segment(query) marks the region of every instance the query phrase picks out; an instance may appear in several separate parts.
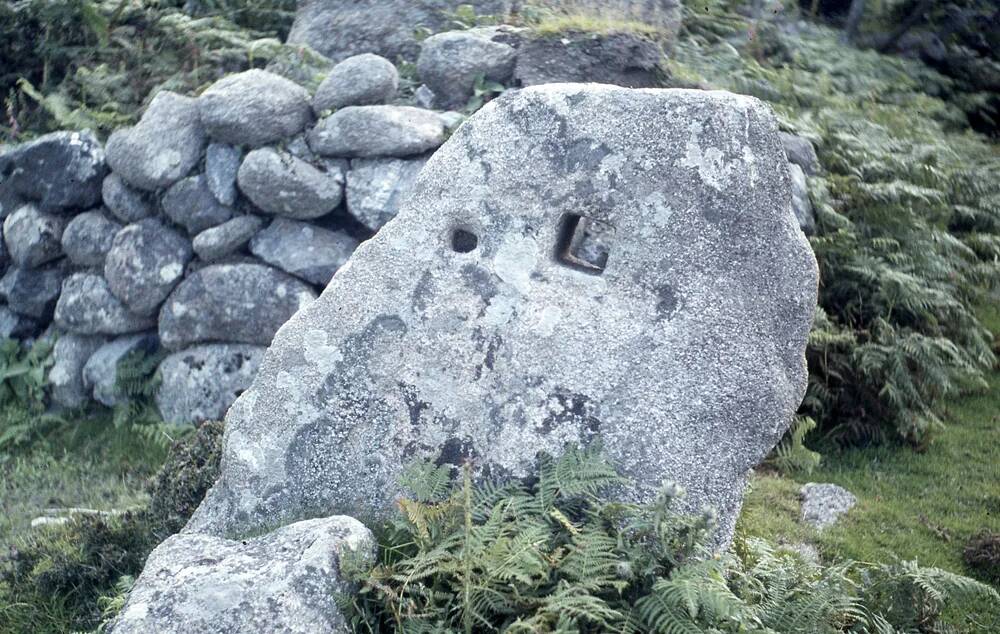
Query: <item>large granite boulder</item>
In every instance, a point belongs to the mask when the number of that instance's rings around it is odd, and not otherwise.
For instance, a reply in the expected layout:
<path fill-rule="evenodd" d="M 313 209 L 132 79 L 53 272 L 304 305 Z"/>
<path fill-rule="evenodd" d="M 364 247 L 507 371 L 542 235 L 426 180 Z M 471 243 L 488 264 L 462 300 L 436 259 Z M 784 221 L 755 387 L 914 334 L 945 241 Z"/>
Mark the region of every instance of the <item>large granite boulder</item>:
<path fill-rule="evenodd" d="M 321 120 L 308 136 L 309 145 L 313 152 L 324 156 L 347 157 L 404 157 L 425 153 L 438 147 L 445 141 L 445 127 L 440 117 L 432 111 L 406 106 L 375 105 L 346 107 Z"/>
<path fill-rule="evenodd" d="M 357 220 L 373 231 L 377 230 L 397 214 L 402 204 L 414 186 L 417 176 L 427 161 L 426 156 L 414 159 L 356 159 L 351 162 L 351 168 L 347 175 L 346 194 L 348 211 Z"/>
<path fill-rule="evenodd" d="M 141 331 L 149 328 L 155 323 L 152 318 L 132 313 L 125 304 L 112 293 L 107 282 L 102 276 L 91 273 L 76 273 L 65 280 L 54 311 L 55 324 L 60 328 L 78 334 L 125 334 Z"/>
<path fill-rule="evenodd" d="M 475 84 L 478 78 L 506 85 L 512 79 L 517 53 L 514 47 L 502 41 L 494 41 L 495 36 L 502 38 L 504 32 L 495 28 L 479 28 L 462 31 L 453 31 L 434 35 L 423 41 L 417 64 L 418 75 L 434 94 L 434 106 L 444 108 L 464 108 L 473 95 Z"/>
<path fill-rule="evenodd" d="M 295 20 L 287 39 L 288 44 L 306 44 L 316 51 L 337 62 L 357 54 L 376 53 L 391 60 L 399 58 L 415 59 L 419 50 L 416 34 L 417 27 L 423 27 L 435 32 L 448 28 L 450 21 L 449 14 L 453 14 L 461 5 L 471 5 L 478 15 L 504 17 L 509 14 L 514 3 L 510 0 L 304 0 L 299 3 Z"/>
<path fill-rule="evenodd" d="M 389 60 L 377 55 L 367 53 L 348 58 L 336 65 L 319 86 L 313 98 L 313 111 L 318 114 L 326 110 L 341 108 L 346 106 L 383 104 L 392 100 L 398 90 L 399 78 L 397 69 Z"/>
<path fill-rule="evenodd" d="M 161 382 L 156 398 L 158 408 L 164 421 L 175 424 L 188 424 L 222 419 L 233 402 L 250 384 L 257 371 L 264 352 L 265 347 L 240 344 L 209 344 L 196 346 L 171 354 L 162 361 L 159 367 Z"/>
<path fill-rule="evenodd" d="M 472 116 L 426 164 L 400 214 L 357 250 L 317 300 L 298 312 L 277 334 L 252 385 L 229 410 L 221 477 L 191 520 L 188 530 L 220 534 L 282 524 L 305 513 L 349 512 L 366 519 L 390 514 L 402 467 L 419 457 L 458 463 L 469 457 L 476 475 L 514 477 L 529 474 L 538 451 L 558 454 L 567 443 L 602 442 L 605 452 L 635 484 L 624 492 L 627 500 L 649 501 L 667 478 L 687 488 L 686 509 L 714 506 L 720 515 L 719 543 L 731 536 L 747 475 L 781 438 L 803 396 L 807 379 L 804 351 L 816 300 L 818 267 L 791 211 L 787 164 L 770 108 L 753 98 L 720 92 L 624 89 L 597 85 L 549 85 L 505 94 Z"/>
<path fill-rule="evenodd" d="M 64 217 L 41 211 L 35 204 L 26 204 L 4 219 L 3 226 L 3 236 L 6 247 L 6 252 L 15 265 L 27 268 L 37 267 L 62 256 L 61 238 L 66 222 Z"/>
<path fill-rule="evenodd" d="M 116 130 L 107 141 L 108 164 L 127 184 L 142 190 L 153 191 L 169 186 L 189 173 L 198 162 L 206 143 L 206 135 L 200 120 L 196 99 L 167 91 L 161 91 L 153 98 L 138 124 L 133 127 Z M 132 217 L 124 220 L 134 220 L 138 218 Z"/>
<path fill-rule="evenodd" d="M 238 171 L 238 187 L 259 209 L 267 213 L 300 219 L 314 219 L 329 213 L 339 205 L 343 196 L 344 175 L 336 164 L 323 171 L 289 153 L 269 148 L 262 148 L 248 153 Z"/>
<path fill-rule="evenodd" d="M 229 342 L 268 345 L 276 332 L 292 315 L 315 299 L 316 293 L 305 283 L 281 271 L 260 264 L 238 263 L 206 266 L 187 277 L 172 293 L 160 311 L 159 322 L 159 333 L 162 344 L 169 349 L 176 350 L 195 343 L 212 342 Z"/>
<path fill-rule="evenodd" d="M 122 227 L 119 223 L 112 221 L 99 211 L 88 211 L 75 216 L 66 226 L 62 234 L 61 240 L 62 250 L 73 264 L 83 267 L 94 267 L 103 266 L 106 254 L 110 251 L 115 236 Z"/>
<path fill-rule="evenodd" d="M 340 576 L 340 558 L 350 551 L 353 557 L 374 558 L 374 537 L 361 523 L 351 517 L 335 516 L 296 522 L 254 539 L 233 539 L 182 532 L 167 539 L 149 557 L 124 606 L 108 630 L 110 634 L 201 634 L 280 632 L 284 634 L 348 634 L 351 630 L 337 607 L 337 596 L 353 590 Z"/>
<path fill-rule="evenodd" d="M 257 147 L 278 141 L 295 135 L 303 130 L 313 119 L 309 93 L 306 89 L 285 78 L 263 70 L 253 69 L 225 77 L 216 82 L 199 97 L 198 102 L 202 122 L 213 140 L 227 144 Z"/>
<path fill-rule="evenodd" d="M 53 132 L 0 153 L 0 199 L 5 201 L 0 212 L 5 216 L 14 201 L 34 201 L 42 211 L 52 211 L 93 207 L 100 201 L 102 180 L 107 172 L 104 149 L 95 135 L 88 130 L 78 132 Z"/>
<path fill-rule="evenodd" d="M 116 234 L 104 263 L 104 276 L 113 294 L 119 299 L 136 315 L 152 315 L 183 277 L 186 266 L 193 255 L 190 241 L 157 220 L 150 218 L 125 227 Z"/>
<path fill-rule="evenodd" d="M 278 218 L 266 229 L 257 234 L 250 243 L 250 251 L 260 259 L 310 283 L 325 287 L 338 269 L 346 263 L 359 243 L 343 232 L 327 230 L 307 223 L 282 218 Z"/>

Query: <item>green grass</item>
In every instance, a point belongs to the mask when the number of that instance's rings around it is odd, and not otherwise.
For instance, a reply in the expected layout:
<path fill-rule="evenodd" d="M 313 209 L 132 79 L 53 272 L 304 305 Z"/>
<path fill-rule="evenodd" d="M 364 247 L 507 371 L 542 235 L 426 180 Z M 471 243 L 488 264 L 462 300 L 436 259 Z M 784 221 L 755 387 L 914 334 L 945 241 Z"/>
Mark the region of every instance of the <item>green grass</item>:
<path fill-rule="evenodd" d="M 946 426 L 923 453 L 892 444 L 862 448 L 825 451 L 823 463 L 812 473 L 783 477 L 768 473 L 755 474 L 738 527 L 740 533 L 787 543 L 814 542 L 825 561 L 848 559 L 867 561 L 917 560 L 923 566 L 932 566 L 975 577 L 976 573 L 965 565 L 961 554 L 969 538 L 984 529 L 1000 533 L 1000 371 L 991 373 L 989 390 L 949 402 L 945 412 Z M 859 504 L 835 525 L 820 533 L 799 523 L 799 487 L 807 481 L 836 483 L 856 494 Z M 966 632 L 1000 632 L 1000 605 L 962 606 L 982 609 L 980 622 L 967 624 Z M 981 314 L 992 331 L 1000 333 L 1000 309 L 992 307 Z"/>
<path fill-rule="evenodd" d="M 9 453 L 0 453 L 0 548 L 4 549 L 19 536 L 30 530 L 30 522 L 50 508 L 81 507 L 105 510 L 130 508 L 144 502 L 143 482 L 161 466 L 167 455 L 168 439 L 159 440 L 132 430 L 113 427 L 110 415 L 101 413 L 66 422 L 43 438 Z M 11 414 L 0 414 L 0 429 L 11 422 Z"/>

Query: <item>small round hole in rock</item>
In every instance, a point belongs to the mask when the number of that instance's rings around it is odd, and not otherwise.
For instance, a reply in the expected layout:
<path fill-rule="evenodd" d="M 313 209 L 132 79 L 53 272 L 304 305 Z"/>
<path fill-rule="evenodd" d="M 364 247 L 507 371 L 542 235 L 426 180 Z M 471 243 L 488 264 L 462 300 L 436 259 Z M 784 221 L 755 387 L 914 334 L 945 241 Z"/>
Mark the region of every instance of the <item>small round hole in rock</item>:
<path fill-rule="evenodd" d="M 454 251 L 461 253 L 467 253 L 472 251 L 478 246 L 478 238 L 475 234 L 463 229 L 456 229 L 452 235 L 452 247 Z"/>

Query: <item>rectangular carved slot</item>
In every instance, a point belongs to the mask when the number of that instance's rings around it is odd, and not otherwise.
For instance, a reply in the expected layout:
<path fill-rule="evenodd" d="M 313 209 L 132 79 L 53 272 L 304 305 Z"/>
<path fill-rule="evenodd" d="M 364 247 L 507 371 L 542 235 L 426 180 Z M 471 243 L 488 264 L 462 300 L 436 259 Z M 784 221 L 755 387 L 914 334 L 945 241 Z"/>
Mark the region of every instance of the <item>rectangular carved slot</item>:
<path fill-rule="evenodd" d="M 602 274 L 608 262 L 615 232 L 614 227 L 607 223 L 577 214 L 565 214 L 562 219 L 556 254 L 557 259 L 560 263 L 580 271 L 595 275 Z"/>

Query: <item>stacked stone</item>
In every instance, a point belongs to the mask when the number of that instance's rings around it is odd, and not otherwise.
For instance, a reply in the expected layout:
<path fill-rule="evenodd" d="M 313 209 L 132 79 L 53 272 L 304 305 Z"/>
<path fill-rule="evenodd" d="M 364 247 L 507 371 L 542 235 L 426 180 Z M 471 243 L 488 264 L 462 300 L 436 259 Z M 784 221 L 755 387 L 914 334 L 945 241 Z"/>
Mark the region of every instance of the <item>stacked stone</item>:
<path fill-rule="evenodd" d="M 159 367 L 162 381 L 157 401 L 164 419 L 178 424 L 220 418 L 253 379 L 267 344 L 293 313 L 314 300 L 359 244 L 394 216 L 421 167 L 462 116 L 396 104 L 399 79 L 395 66 L 382 57 L 363 53 L 336 64 L 314 95 L 286 78 L 258 69 L 222 78 L 196 99 L 165 91 L 156 94 L 137 125 L 114 132 L 103 149 L 92 133 L 57 133 L 0 152 L 0 212 L 3 218 L 0 336 L 28 339 L 41 335 L 56 337 L 55 364 L 50 374 L 55 404 L 75 408 L 90 399 L 115 406 L 116 364 L 131 351 L 164 348 L 169 354 Z"/>

